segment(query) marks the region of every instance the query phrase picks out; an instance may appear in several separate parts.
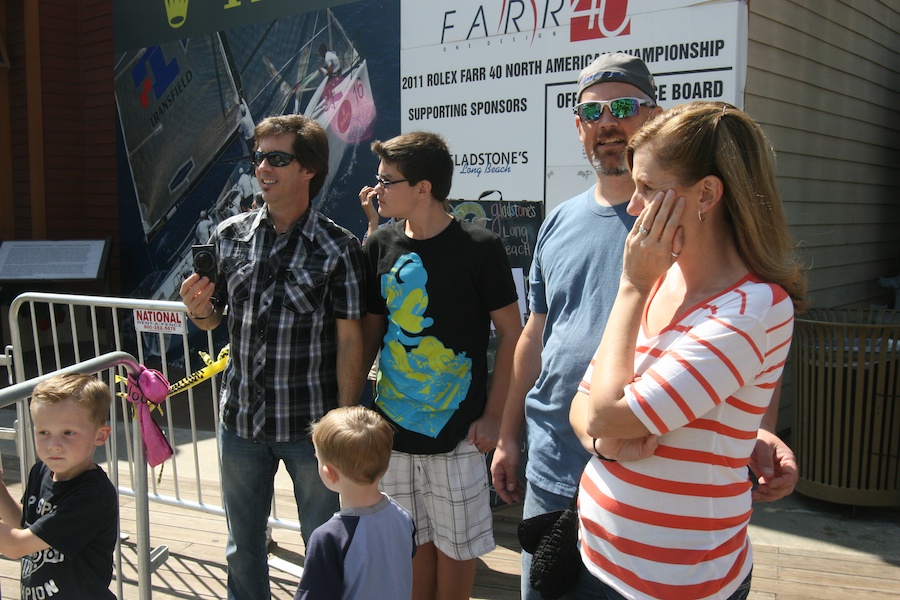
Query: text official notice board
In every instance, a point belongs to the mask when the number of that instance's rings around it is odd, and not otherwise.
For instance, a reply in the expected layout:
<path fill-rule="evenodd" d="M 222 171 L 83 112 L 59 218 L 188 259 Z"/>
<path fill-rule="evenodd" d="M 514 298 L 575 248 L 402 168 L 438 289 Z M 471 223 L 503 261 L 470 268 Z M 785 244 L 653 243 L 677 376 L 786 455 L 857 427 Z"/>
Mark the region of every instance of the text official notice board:
<path fill-rule="evenodd" d="M 95 280 L 101 278 L 104 272 L 108 253 L 108 240 L 66 240 L 62 241 L 6 241 L 0 244 L 0 281 L 69 280 Z"/>

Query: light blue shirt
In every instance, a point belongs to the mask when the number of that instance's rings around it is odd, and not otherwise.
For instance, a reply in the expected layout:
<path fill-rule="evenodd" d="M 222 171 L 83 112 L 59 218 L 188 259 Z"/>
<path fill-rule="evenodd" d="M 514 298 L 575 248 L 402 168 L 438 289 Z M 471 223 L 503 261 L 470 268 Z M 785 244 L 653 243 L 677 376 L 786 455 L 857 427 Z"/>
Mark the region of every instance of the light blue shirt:
<path fill-rule="evenodd" d="M 569 407 L 589 363 L 598 346 L 618 288 L 626 237 L 636 219 L 626 213 L 627 202 L 610 208 L 601 206 L 594 201 L 594 186 L 585 192 L 565 202 L 549 214 L 539 232 L 529 278 L 529 304 L 531 312 L 547 315 L 543 335 L 542 370 L 534 386 L 526 396 L 526 428 L 528 439 L 528 458 L 526 476 L 532 485 L 559 495 L 573 496 L 581 474 L 590 457 L 572 430 L 569 421 Z"/>

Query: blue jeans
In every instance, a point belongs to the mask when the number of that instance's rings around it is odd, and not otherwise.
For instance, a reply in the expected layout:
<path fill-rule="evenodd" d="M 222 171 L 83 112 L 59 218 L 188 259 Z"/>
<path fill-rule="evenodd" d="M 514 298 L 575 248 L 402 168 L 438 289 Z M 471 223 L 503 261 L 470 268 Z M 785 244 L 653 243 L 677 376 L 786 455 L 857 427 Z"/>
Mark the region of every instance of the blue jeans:
<path fill-rule="evenodd" d="M 218 433 L 222 473 L 221 485 L 228 530 L 226 557 L 228 569 L 227 600 L 264 600 L 270 598 L 269 577 L 267 559 L 266 528 L 274 491 L 274 479 L 280 460 L 284 464 L 293 481 L 302 537 L 305 544 L 313 531 L 339 510 L 338 494 L 328 490 L 320 480 L 313 446 L 308 439 L 296 442 L 280 443 L 257 443 L 238 436 L 220 425 Z"/>
<path fill-rule="evenodd" d="M 562 600 L 628 600 L 617 592 L 596 578 L 588 570 L 582 563 L 577 584 L 574 589 L 564 596 Z M 523 519 L 554 511 L 568 508 L 572 498 L 558 495 L 528 483 L 523 508 Z M 523 550 L 521 554 L 521 594 L 522 600 L 541 600 L 540 593 L 531 588 L 529 577 L 532 555 Z M 745 600 L 749 595 L 752 572 L 746 578 L 736 592 L 730 596 L 728 600 Z"/>

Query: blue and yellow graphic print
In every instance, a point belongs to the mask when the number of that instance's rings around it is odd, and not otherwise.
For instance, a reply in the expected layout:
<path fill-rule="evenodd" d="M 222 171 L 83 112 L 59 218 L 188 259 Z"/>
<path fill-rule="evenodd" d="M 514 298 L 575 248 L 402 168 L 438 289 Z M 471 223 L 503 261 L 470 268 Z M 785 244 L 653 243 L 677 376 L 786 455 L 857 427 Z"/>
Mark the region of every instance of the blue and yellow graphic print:
<path fill-rule="evenodd" d="M 422 334 L 433 324 L 433 319 L 424 315 L 428 306 L 427 273 L 420 256 L 415 253 L 408 253 L 398 258 L 389 272 L 381 276 L 381 290 L 388 312 L 388 327 L 381 356 L 377 387 L 378 392 L 377 405 L 393 421 L 410 431 L 436 438 L 467 395 L 472 380 L 472 361 L 464 352 L 457 355 L 436 337 Z"/>

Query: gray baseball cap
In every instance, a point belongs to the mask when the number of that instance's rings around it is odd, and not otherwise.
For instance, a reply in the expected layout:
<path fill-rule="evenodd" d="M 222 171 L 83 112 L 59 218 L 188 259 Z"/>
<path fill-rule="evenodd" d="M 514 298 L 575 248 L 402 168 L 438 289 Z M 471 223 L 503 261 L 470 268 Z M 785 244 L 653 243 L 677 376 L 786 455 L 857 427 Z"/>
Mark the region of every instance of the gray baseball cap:
<path fill-rule="evenodd" d="M 655 102 L 657 97 L 654 80 L 645 63 L 640 59 L 625 53 L 604 53 L 599 56 L 588 66 L 582 70 L 579 76 L 576 102 L 580 102 L 582 92 L 587 88 L 598 83 L 618 81 L 633 85 L 645 93 Z"/>

